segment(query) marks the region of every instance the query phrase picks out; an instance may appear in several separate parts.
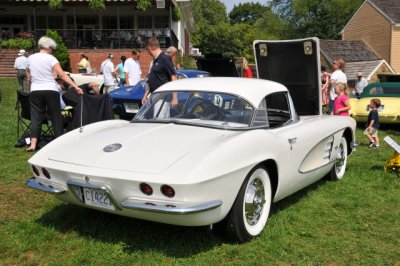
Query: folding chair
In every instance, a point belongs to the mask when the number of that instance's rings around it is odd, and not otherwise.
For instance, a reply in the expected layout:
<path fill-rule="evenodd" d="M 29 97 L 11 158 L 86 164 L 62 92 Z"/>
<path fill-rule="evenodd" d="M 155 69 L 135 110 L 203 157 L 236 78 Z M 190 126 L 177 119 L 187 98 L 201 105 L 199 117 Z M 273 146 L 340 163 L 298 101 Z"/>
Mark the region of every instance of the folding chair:
<path fill-rule="evenodd" d="M 31 120 L 30 110 L 29 93 L 25 91 L 17 90 L 17 100 L 15 109 L 17 110 L 17 142 L 14 147 L 21 147 L 26 145 L 25 138 L 30 137 L 30 127 L 31 123 L 30 118 Z M 50 138 L 54 137 L 54 133 L 52 125 L 49 119 L 47 114 L 43 114 L 42 124 L 41 129 L 40 138 Z"/>

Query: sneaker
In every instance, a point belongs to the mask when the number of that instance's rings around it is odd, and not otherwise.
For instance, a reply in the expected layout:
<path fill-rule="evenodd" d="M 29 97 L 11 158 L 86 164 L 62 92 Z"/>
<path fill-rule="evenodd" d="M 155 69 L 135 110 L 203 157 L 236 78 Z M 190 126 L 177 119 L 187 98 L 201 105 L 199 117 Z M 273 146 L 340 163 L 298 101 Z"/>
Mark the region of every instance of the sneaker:
<path fill-rule="evenodd" d="M 374 145 L 375 148 L 379 148 L 379 145 L 377 144 Z"/>
<path fill-rule="evenodd" d="M 376 143 L 374 142 L 370 142 L 370 143 L 369 147 L 372 148 L 372 147 L 376 147 Z"/>

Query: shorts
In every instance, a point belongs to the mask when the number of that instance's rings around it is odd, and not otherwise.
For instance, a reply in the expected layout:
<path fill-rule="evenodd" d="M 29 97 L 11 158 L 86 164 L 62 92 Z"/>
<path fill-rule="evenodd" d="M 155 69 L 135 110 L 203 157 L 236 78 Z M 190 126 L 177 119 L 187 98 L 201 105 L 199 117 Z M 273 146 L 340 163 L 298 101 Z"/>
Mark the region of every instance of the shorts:
<path fill-rule="evenodd" d="M 366 137 L 367 136 L 369 135 L 373 137 L 377 137 L 378 131 L 378 129 L 372 128 L 369 130 L 367 127 L 363 133 Z"/>

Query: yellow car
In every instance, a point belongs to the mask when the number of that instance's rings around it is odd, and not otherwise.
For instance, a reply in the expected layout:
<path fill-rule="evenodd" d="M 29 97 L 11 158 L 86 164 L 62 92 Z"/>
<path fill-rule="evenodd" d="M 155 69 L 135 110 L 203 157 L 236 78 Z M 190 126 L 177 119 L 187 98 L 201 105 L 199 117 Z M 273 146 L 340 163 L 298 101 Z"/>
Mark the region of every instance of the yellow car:
<path fill-rule="evenodd" d="M 349 112 L 351 117 L 352 117 L 358 122 L 367 122 L 368 117 L 370 110 L 370 101 L 375 98 L 380 99 L 381 105 L 378 109 L 380 123 L 400 123 L 400 82 L 382 82 L 380 83 L 372 83 L 365 87 L 361 96 L 360 99 L 354 98 L 350 98 L 351 109 Z"/>

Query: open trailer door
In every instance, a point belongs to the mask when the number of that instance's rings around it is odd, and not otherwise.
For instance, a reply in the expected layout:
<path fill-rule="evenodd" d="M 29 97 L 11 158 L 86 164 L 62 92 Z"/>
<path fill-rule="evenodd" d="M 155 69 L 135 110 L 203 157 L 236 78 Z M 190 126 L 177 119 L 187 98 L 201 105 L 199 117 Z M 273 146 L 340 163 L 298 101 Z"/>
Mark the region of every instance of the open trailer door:
<path fill-rule="evenodd" d="M 321 96 L 320 65 L 320 47 L 318 38 L 306 38 L 308 39 L 286 40 L 257 40 L 253 42 L 256 64 L 257 74 L 258 78 L 270 80 L 278 82 L 286 86 L 289 90 L 298 114 L 303 116 L 308 115 L 318 115 L 322 113 Z"/>

